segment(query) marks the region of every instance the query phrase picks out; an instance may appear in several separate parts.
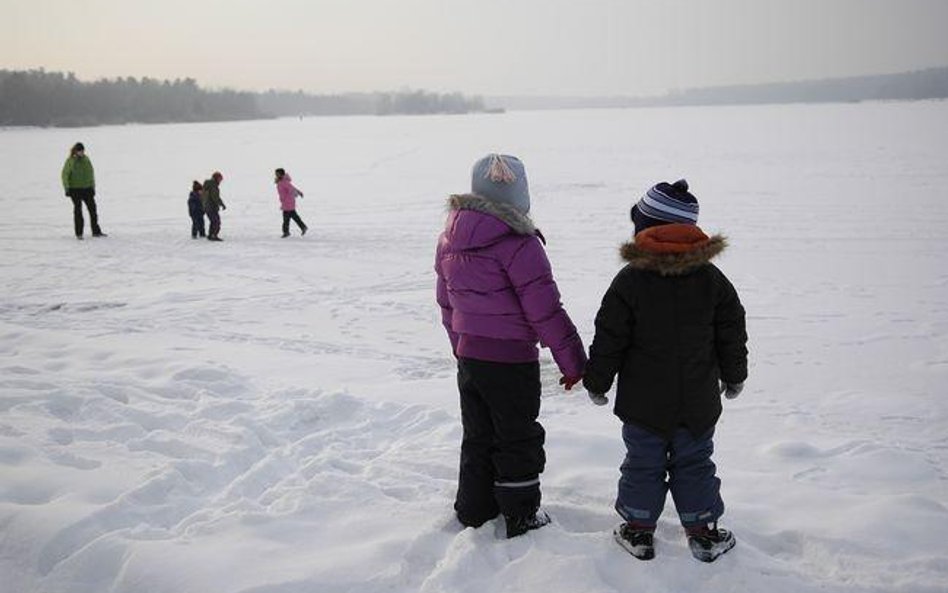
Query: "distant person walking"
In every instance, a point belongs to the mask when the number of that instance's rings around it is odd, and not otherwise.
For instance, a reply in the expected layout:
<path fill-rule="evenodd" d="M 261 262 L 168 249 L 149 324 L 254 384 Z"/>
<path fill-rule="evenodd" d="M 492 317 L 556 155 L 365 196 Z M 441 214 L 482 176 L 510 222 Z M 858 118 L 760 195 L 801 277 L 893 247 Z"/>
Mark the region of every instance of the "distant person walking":
<path fill-rule="evenodd" d="M 226 206 L 221 198 L 219 186 L 223 179 L 223 175 L 219 172 L 214 172 L 211 177 L 203 183 L 203 190 L 201 194 L 201 201 L 204 211 L 208 218 L 210 223 L 207 238 L 211 241 L 223 241 L 219 237 L 221 222 L 219 211 L 226 210 Z"/>
<path fill-rule="evenodd" d="M 282 167 L 275 169 L 275 182 L 277 189 L 283 215 L 282 238 L 286 238 L 290 235 L 289 230 L 291 219 L 296 222 L 301 231 L 301 235 L 305 235 L 308 229 L 307 225 L 303 222 L 296 210 L 296 197 L 303 197 L 303 193 L 293 185 L 291 178 Z"/>
<path fill-rule="evenodd" d="M 201 183 L 197 181 L 193 181 L 192 186 L 192 190 L 189 195 L 188 202 L 188 208 L 190 217 L 192 222 L 191 231 L 192 239 L 196 239 L 198 236 L 202 237 L 206 237 L 204 218 L 205 215 L 201 199 L 203 187 Z"/>
<path fill-rule="evenodd" d="M 94 170 L 91 161 L 85 153 L 84 145 L 80 142 L 71 147 L 69 156 L 66 160 L 61 173 L 65 195 L 72 199 L 74 207 L 74 231 L 77 239 L 83 239 L 84 223 L 82 209 L 83 202 L 89 213 L 91 230 L 93 237 L 106 237 L 99 226 L 95 196 L 95 185 Z"/>

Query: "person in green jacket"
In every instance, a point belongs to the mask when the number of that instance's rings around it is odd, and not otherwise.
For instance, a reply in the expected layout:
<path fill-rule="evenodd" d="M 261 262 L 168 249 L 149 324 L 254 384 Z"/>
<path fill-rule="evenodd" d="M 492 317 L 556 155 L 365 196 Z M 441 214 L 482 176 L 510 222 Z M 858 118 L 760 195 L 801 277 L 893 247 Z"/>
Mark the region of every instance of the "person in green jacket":
<path fill-rule="evenodd" d="M 219 210 L 224 209 L 226 210 L 226 206 L 221 199 L 219 186 L 223 179 L 223 175 L 219 172 L 214 172 L 210 179 L 206 180 L 203 185 L 203 190 L 201 194 L 201 200 L 205 214 L 209 217 L 210 225 L 208 235 L 208 240 L 213 241 L 222 241 L 218 235 L 220 231 L 221 223 Z"/>
<path fill-rule="evenodd" d="M 62 182 L 66 196 L 72 199 L 74 207 L 74 231 L 77 239 L 83 239 L 84 223 L 82 206 L 84 202 L 89 213 L 91 230 L 94 237 L 106 237 L 99 226 L 95 196 L 95 182 L 93 166 L 90 159 L 86 156 L 83 143 L 78 142 L 71 148 L 70 153 L 62 169 Z"/>

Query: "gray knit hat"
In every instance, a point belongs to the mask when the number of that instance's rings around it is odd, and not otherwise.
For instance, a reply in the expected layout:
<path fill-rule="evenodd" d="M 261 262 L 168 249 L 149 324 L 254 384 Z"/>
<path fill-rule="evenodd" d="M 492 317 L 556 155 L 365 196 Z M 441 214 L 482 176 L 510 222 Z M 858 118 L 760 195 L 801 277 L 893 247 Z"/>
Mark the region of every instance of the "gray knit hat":
<path fill-rule="evenodd" d="M 491 201 L 511 205 L 524 214 L 530 213 L 530 199 L 527 178 L 523 164 L 517 157 L 492 153 L 477 161 L 473 167 L 471 189 L 472 193 L 479 195 Z"/>

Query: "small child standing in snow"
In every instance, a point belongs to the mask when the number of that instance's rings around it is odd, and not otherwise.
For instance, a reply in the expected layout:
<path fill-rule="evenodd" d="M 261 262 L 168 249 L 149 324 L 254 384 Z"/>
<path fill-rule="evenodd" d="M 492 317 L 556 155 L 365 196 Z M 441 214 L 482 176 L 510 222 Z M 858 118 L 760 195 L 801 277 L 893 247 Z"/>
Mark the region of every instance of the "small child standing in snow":
<path fill-rule="evenodd" d="M 219 171 L 215 171 L 209 179 L 205 180 L 201 194 L 201 201 L 203 209 L 209 220 L 210 224 L 207 237 L 209 241 L 219 242 L 223 240 L 219 237 L 221 226 L 220 210 L 226 210 L 226 206 L 221 198 L 220 189 L 220 185 L 223 180 L 223 176 Z"/>
<path fill-rule="evenodd" d="M 202 184 L 197 181 L 193 181 L 192 186 L 192 190 L 189 195 L 188 202 L 189 215 L 192 221 L 191 233 L 192 239 L 196 239 L 198 236 L 205 237 L 204 211 L 201 202 L 201 192 L 203 188 Z"/>
<path fill-rule="evenodd" d="M 620 251 L 627 264 L 618 274 L 605 294 L 595 321 L 596 330 L 583 382 L 595 404 L 606 404 L 605 396 L 618 372 L 614 412 L 623 422 L 622 432 L 627 452 L 621 471 L 615 508 L 625 521 L 613 531 L 617 542 L 639 560 L 654 558 L 653 533 L 670 489 L 693 556 L 709 563 L 733 547 L 736 539 L 729 531 L 716 526 L 724 508 L 712 459 L 714 428 L 722 410 L 720 393 L 733 400 L 741 393 L 747 373 L 745 314 L 735 289 L 722 272 L 709 261 L 727 246 L 722 236 L 707 237 L 697 225 L 699 205 L 683 179 L 672 184 L 658 183 L 630 211 L 636 234 Z"/>
<path fill-rule="evenodd" d="M 286 238 L 290 235 L 289 230 L 289 224 L 291 219 L 296 222 L 301 231 L 301 235 L 305 235 L 308 229 L 296 211 L 296 197 L 303 197 L 303 193 L 293 185 L 291 178 L 282 167 L 275 170 L 275 182 L 277 189 L 283 215 L 282 238 Z"/>
<path fill-rule="evenodd" d="M 541 392 L 537 342 L 549 347 L 563 376 L 560 382 L 567 390 L 580 381 L 586 359 L 581 339 L 560 301 L 560 297 L 543 245 L 544 239 L 529 218 L 530 202 L 527 181 L 521 161 L 511 156 L 492 154 L 478 161 L 472 171 L 472 194 L 450 196 L 449 213 L 436 250 L 437 300 L 457 363 L 463 431 L 458 490 L 454 507 L 458 519 L 464 526 L 477 527 L 503 513 L 508 539 L 546 525 L 550 519 L 540 508 L 540 476 L 545 464 L 543 427 L 537 422 Z"/>

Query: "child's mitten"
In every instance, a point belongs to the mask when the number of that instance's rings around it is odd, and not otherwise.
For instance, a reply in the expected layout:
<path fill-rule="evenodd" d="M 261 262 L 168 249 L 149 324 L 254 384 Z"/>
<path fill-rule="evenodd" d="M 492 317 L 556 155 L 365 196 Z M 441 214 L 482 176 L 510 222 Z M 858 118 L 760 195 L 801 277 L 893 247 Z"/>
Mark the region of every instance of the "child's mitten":
<path fill-rule="evenodd" d="M 603 394 L 598 394 L 587 390 L 588 396 L 593 403 L 598 406 L 606 405 L 609 401 L 608 397 Z"/>
<path fill-rule="evenodd" d="M 744 386 L 743 382 L 738 383 L 722 383 L 722 392 L 727 399 L 734 399 L 738 397 L 742 391 Z"/>

